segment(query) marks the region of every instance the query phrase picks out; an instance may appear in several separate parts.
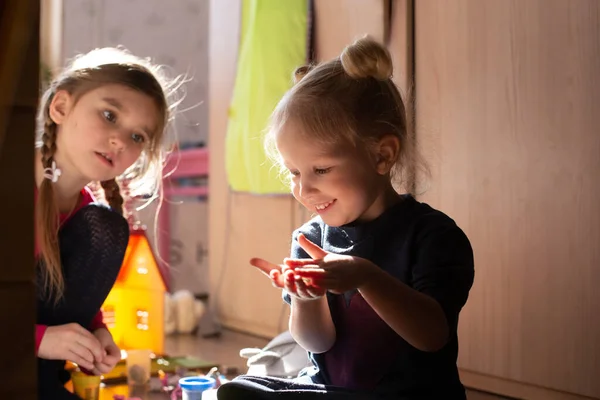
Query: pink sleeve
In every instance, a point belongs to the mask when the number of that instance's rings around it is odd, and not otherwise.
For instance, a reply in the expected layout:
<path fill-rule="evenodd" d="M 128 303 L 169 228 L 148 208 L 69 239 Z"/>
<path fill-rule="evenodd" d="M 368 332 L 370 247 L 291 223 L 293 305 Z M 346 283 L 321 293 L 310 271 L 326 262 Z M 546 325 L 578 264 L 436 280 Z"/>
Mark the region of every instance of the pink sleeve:
<path fill-rule="evenodd" d="M 95 316 L 90 325 L 89 330 L 92 332 L 100 328 L 107 328 L 103 321 L 103 315 L 101 309 Z"/>
<path fill-rule="evenodd" d="M 36 355 L 37 355 L 42 339 L 46 331 L 47 327 L 46 325 L 41 325 L 37 324 L 35 327 L 35 349 Z"/>

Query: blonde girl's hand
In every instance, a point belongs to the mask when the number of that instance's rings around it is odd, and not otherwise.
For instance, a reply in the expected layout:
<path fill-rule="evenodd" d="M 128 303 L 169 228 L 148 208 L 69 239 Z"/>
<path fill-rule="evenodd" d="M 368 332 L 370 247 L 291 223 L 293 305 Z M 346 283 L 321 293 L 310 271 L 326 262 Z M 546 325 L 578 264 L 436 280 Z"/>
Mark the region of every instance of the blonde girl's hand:
<path fill-rule="evenodd" d="M 260 258 L 254 258 L 250 260 L 250 264 L 257 268 L 271 279 L 273 286 L 281 289 L 285 289 L 290 295 L 300 300 L 312 300 L 322 297 L 326 291 L 324 289 L 308 284 L 302 280 L 302 278 L 294 273 L 294 268 L 287 264 L 287 258 L 281 266 Z"/>
<path fill-rule="evenodd" d="M 294 274 L 305 282 L 338 294 L 351 290 L 359 288 L 368 282 L 378 267 L 374 264 L 367 260 L 362 258 L 351 256 L 333 254 L 325 251 L 317 245 L 311 242 L 303 235 L 299 235 L 298 240 L 299 244 L 313 259 L 290 259 L 286 260 L 286 264 L 294 270 Z"/>

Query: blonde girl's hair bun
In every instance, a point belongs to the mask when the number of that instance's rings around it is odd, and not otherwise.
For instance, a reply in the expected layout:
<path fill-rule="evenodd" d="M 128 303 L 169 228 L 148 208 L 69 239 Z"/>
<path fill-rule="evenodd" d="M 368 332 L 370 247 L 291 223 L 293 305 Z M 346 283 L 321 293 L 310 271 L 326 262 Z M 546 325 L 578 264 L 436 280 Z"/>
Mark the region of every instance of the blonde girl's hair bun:
<path fill-rule="evenodd" d="M 367 78 L 371 77 L 381 81 L 392 78 L 393 68 L 391 56 L 386 47 L 366 35 L 345 48 L 340 56 L 340 61 L 346 74 L 352 78 L 356 79 Z"/>

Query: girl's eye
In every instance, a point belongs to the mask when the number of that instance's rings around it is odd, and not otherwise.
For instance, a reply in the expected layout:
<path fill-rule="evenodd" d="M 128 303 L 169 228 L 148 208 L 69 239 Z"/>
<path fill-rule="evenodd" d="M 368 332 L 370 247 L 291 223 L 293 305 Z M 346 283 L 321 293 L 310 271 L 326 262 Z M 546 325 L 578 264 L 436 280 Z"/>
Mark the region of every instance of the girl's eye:
<path fill-rule="evenodd" d="M 316 167 L 315 172 L 317 175 L 321 175 L 325 174 L 331 170 L 331 166 L 330 168 L 317 168 Z"/>
<path fill-rule="evenodd" d="M 132 137 L 132 140 L 136 143 L 144 143 L 145 139 L 143 135 L 133 133 L 131 137 Z"/>
<path fill-rule="evenodd" d="M 112 112 L 108 110 L 104 110 L 106 111 L 103 111 L 103 115 L 106 120 L 112 123 L 115 123 L 116 121 L 116 115 Z"/>
<path fill-rule="evenodd" d="M 300 172 L 298 171 L 289 171 L 290 174 L 295 177 L 300 175 Z"/>

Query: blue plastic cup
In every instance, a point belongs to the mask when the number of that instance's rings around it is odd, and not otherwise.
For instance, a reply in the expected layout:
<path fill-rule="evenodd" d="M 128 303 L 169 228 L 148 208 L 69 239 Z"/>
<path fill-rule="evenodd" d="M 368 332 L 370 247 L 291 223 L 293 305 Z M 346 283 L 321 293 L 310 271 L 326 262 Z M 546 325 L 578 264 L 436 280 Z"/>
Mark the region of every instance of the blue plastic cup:
<path fill-rule="evenodd" d="M 208 377 L 186 377 L 179 380 L 179 385 L 182 390 L 182 400 L 201 400 L 203 392 L 210 389 L 214 388 L 216 382 L 214 378 Z"/>

